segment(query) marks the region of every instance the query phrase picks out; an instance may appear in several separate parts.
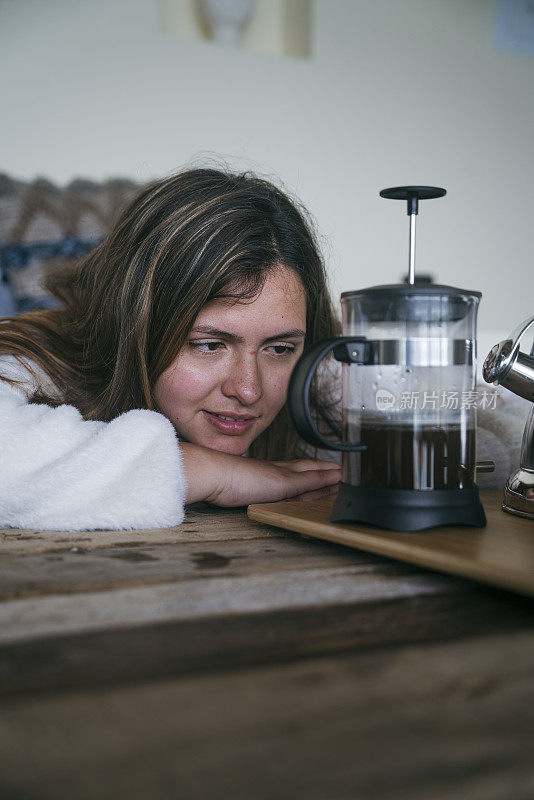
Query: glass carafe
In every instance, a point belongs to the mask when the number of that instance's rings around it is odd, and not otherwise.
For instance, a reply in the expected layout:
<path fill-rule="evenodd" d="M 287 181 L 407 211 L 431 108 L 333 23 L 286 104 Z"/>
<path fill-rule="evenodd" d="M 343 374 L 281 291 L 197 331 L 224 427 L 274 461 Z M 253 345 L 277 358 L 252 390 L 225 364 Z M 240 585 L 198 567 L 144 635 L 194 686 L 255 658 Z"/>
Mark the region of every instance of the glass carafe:
<path fill-rule="evenodd" d="M 476 314 L 480 294 L 431 285 L 422 287 L 386 286 L 342 294 L 343 332 L 350 336 L 365 336 L 372 344 L 373 364 L 343 364 L 343 417 L 344 439 L 348 442 L 361 442 L 367 449 L 347 453 L 343 466 L 343 480 L 350 485 L 426 491 L 437 489 L 461 489 L 474 485 L 476 412 L 475 394 L 475 336 Z"/>
<path fill-rule="evenodd" d="M 444 524 L 485 525 L 485 519 L 475 482 L 476 402 L 476 317 L 481 293 L 433 284 L 375 286 L 342 294 L 343 336 L 321 341 L 303 355 L 293 374 L 288 395 L 289 410 L 301 435 L 315 446 L 343 450 L 342 482 L 331 520 L 362 521 L 397 530 L 417 530 Z M 319 362 L 331 351 L 342 364 L 342 402 L 343 432 L 341 444 L 330 442 L 317 430 L 308 406 L 309 385 Z"/>

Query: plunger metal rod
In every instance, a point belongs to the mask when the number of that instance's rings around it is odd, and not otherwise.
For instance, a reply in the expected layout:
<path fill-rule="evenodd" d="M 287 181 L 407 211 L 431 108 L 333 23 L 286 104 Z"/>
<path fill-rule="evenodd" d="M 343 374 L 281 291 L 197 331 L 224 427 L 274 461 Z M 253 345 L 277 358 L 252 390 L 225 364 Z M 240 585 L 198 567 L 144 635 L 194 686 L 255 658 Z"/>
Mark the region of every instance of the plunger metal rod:
<path fill-rule="evenodd" d="M 409 284 L 412 285 L 415 283 L 415 261 L 416 239 L 416 214 L 412 213 L 409 217 L 410 223 L 409 250 Z"/>
<path fill-rule="evenodd" d="M 407 201 L 407 210 L 410 220 L 409 255 L 409 266 L 408 281 L 410 285 L 415 285 L 415 261 L 416 239 L 416 217 L 418 213 L 418 201 L 422 200 L 442 197 L 446 194 L 446 190 L 440 187 L 420 186 L 403 186 L 385 189 L 380 192 L 380 196 L 386 198 Z"/>

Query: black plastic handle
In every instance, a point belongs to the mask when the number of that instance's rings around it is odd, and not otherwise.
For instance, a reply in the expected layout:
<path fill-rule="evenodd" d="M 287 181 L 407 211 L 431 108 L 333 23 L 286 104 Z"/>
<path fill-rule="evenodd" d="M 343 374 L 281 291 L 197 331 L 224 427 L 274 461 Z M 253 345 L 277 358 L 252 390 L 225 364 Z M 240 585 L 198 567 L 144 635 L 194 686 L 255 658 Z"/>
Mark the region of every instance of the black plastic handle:
<path fill-rule="evenodd" d="M 318 365 L 329 352 L 334 351 L 334 356 L 337 360 L 347 363 L 373 363 L 369 358 L 369 342 L 363 337 L 337 337 L 319 340 L 306 351 L 301 356 L 294 369 L 289 382 L 287 400 L 289 412 L 294 425 L 300 436 L 313 446 L 340 451 L 361 451 L 366 449 L 366 445 L 330 441 L 319 432 L 310 413 L 309 398 L 311 383 Z"/>

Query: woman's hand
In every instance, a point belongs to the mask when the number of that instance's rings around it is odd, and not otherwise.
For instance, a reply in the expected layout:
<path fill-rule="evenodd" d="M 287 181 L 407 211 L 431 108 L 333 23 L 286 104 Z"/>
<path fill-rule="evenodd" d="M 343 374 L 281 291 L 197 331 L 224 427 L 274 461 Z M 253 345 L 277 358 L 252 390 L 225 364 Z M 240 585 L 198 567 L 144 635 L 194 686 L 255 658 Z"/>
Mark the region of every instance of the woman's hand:
<path fill-rule="evenodd" d="M 205 501 L 221 506 L 241 506 L 249 504 L 282 500 L 295 497 L 299 499 L 312 499 L 329 494 L 342 477 L 339 465 L 331 462 L 308 459 L 285 462 L 270 462 L 230 455 L 189 443 L 180 443 L 188 487 L 186 503 Z"/>

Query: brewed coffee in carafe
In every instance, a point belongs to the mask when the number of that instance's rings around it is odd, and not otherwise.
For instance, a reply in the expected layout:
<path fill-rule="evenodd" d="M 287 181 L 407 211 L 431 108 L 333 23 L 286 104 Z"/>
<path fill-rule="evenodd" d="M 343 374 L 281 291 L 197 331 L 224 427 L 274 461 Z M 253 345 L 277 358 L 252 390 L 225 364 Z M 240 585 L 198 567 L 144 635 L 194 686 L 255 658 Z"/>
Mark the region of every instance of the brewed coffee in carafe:
<path fill-rule="evenodd" d="M 472 335 L 478 296 L 430 285 L 409 287 L 376 287 L 358 292 L 345 293 L 342 297 L 343 330 L 358 337 L 373 331 L 374 363 L 361 366 L 360 370 L 344 363 L 343 404 L 344 441 L 365 444 L 365 450 L 347 453 L 344 459 L 343 480 L 353 486 L 424 491 L 473 487 L 475 466 L 474 352 Z"/>
<path fill-rule="evenodd" d="M 475 481 L 476 404 L 475 399 L 476 355 L 476 317 L 481 293 L 415 280 L 415 223 L 419 200 L 444 196 L 445 190 L 434 187 L 409 186 L 382 191 L 382 197 L 407 201 L 410 220 L 410 246 L 408 282 L 344 292 L 341 297 L 343 336 L 318 342 L 302 356 L 292 376 L 288 394 L 289 410 L 299 433 L 314 445 L 343 451 L 342 479 L 331 519 L 366 522 L 395 530 L 419 530 L 445 524 L 485 525 L 485 518 Z M 341 443 L 330 442 L 317 430 L 309 408 L 309 387 L 314 372 L 321 360 L 331 351 L 342 364 L 342 394 L 343 433 Z"/>

